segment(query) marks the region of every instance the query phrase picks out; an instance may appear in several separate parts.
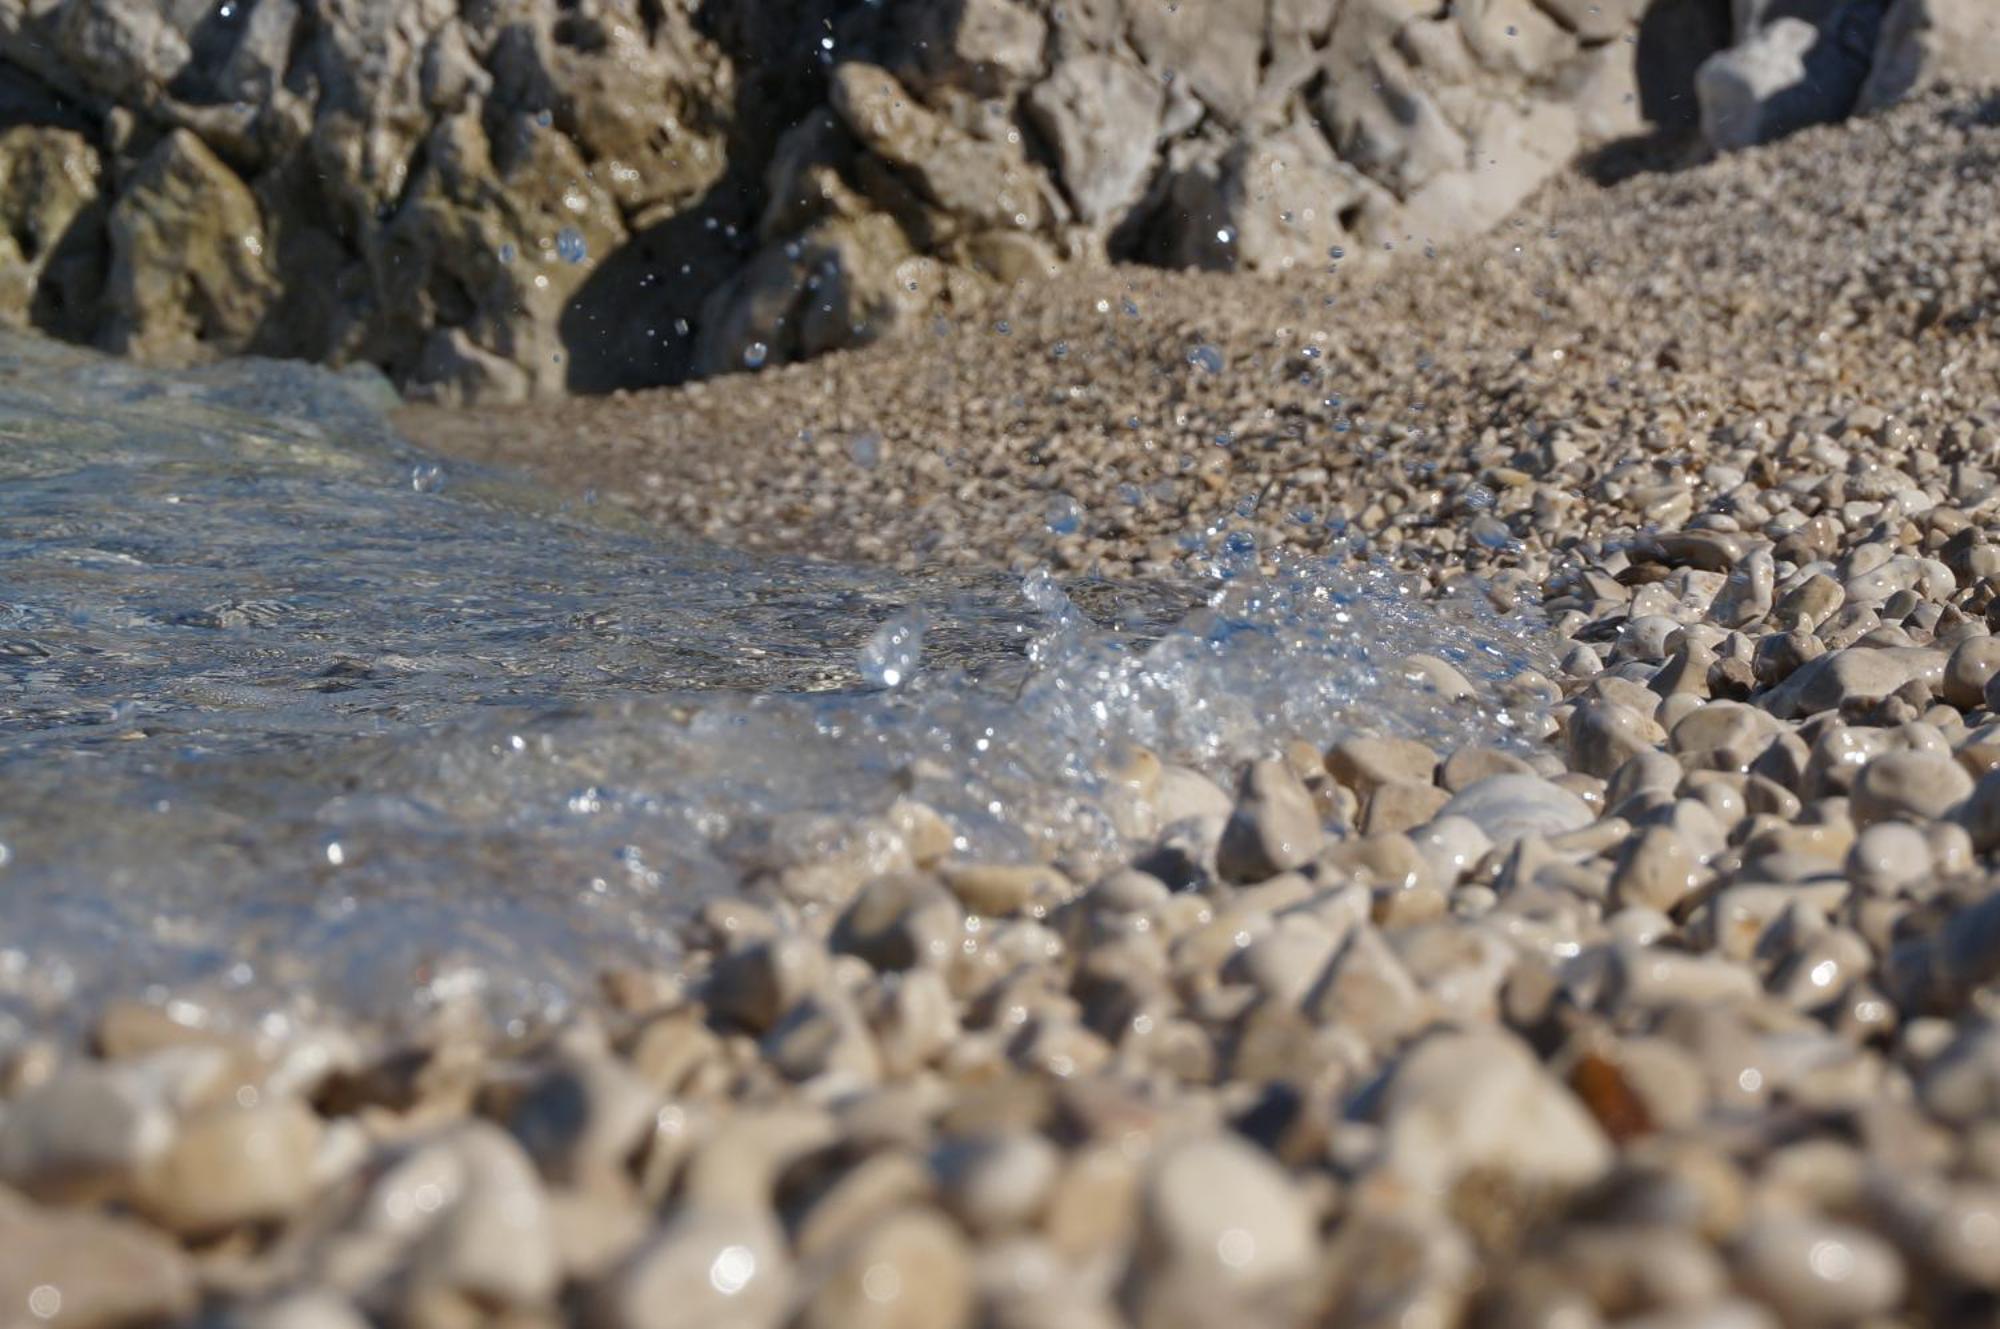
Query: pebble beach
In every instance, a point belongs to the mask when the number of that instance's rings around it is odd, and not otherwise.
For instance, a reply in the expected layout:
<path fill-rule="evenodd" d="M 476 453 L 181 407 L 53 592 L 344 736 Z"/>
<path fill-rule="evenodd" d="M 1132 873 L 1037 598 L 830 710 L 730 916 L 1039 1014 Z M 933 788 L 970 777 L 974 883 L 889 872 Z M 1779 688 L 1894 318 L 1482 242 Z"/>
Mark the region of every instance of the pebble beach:
<path fill-rule="evenodd" d="M 1532 630 L 1533 664 L 1496 681 L 1428 650 L 1392 661 L 1389 688 L 1476 737 L 1446 742 L 1350 722 L 1328 743 L 1278 731 L 1223 768 L 1130 744 L 1099 772 L 1122 837 L 1110 855 L 999 862 L 970 855 L 948 813 L 906 794 L 850 836 L 867 851 L 763 867 L 688 912 L 671 963 L 616 966 L 559 1021 L 504 1027 L 450 1004 L 392 1037 L 327 1017 L 268 1029 L 174 994 L 102 1002 L 77 1039 L 27 1034 L 0 1051 L 0 1316 L 7 1325 L 223 1324 L 253 1329 L 587 1324 L 606 1329 L 1187 1329 L 1211 1325 L 1706 1329 L 1987 1324 L 2000 1315 L 2000 900 L 1992 867 L 2000 825 L 2000 350 L 1994 342 L 2000 111 L 1950 91 L 1678 172 L 1558 180 L 1491 235 L 1419 255 L 1354 252 L 1281 280 L 1102 266 L 860 350 L 676 388 L 503 408 L 405 407 L 396 428 L 453 463 L 518 467 L 573 501 L 757 553 L 1106 582 L 1283 574 L 1304 564 L 1391 574 L 1412 603 L 1468 594 Z"/>

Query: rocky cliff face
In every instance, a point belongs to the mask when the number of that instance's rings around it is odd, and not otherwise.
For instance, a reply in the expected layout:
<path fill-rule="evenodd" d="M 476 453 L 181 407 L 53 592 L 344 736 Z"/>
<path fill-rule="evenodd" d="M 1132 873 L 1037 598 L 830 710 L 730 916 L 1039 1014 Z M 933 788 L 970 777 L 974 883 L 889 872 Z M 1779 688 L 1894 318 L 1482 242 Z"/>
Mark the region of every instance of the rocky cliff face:
<path fill-rule="evenodd" d="M 1869 100 L 1893 100 L 1966 53 L 1948 25 L 1987 23 L 1982 0 L 1768 0 L 1319 0 L 129 0 L 0 0 L 0 317 L 163 362 L 241 351 L 380 364 L 401 382 L 449 398 L 516 399 L 758 367 L 858 343 L 1061 265 L 1119 259 L 1267 273 L 1318 272 L 1352 248 L 1422 247 L 1488 228 L 1580 150 L 1701 118 L 1713 135 L 1744 142 Z M 1803 106 L 1808 66 L 1839 69 L 1852 88 Z"/>

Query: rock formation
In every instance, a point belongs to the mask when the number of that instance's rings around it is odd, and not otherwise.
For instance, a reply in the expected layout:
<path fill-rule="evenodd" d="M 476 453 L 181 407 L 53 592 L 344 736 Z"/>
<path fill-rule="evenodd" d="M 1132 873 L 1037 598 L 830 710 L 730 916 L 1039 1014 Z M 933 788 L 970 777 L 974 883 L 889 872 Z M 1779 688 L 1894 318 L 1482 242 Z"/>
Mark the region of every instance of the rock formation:
<path fill-rule="evenodd" d="M 164 363 L 242 351 L 379 364 L 404 385 L 451 399 L 505 399 L 653 383 L 783 362 L 862 342 L 1025 277 L 1107 258 L 1275 274 L 1320 270 L 1348 249 L 1422 247 L 1487 229 L 1580 151 L 1696 118 L 1717 147 L 1740 146 L 2000 63 L 2000 20 L 1982 0 L 1735 0 L 1559 0 L 857 0 L 709 6 L 681 0 L 0 0 L 0 317 Z"/>

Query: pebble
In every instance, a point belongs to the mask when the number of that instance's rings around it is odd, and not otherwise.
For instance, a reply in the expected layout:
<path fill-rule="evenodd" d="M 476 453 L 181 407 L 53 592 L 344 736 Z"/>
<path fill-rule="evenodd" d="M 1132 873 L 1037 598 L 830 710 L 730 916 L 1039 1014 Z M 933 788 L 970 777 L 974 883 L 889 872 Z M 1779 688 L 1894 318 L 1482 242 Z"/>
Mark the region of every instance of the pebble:
<path fill-rule="evenodd" d="M 788 1010 L 826 981 L 828 969 L 825 948 L 811 938 L 794 933 L 755 942 L 726 956 L 717 964 L 707 987 L 707 1000 L 711 1010 L 753 1032 L 767 1031 Z M 857 899 L 854 909 L 865 908 L 864 901 Z"/>
<path fill-rule="evenodd" d="M 1443 1200 L 1468 1173 L 1486 1172 L 1509 1178 L 1518 1185 L 1568 1190 L 1596 1181 L 1611 1164 L 1611 1147 L 1594 1118 L 1567 1088 L 1547 1074 L 1528 1047 L 1501 1031 L 1441 1032 L 1423 1040 L 1399 1061 L 1383 1093 L 1379 1114 L 1386 1135 L 1384 1165 L 1422 1194 Z"/>
<path fill-rule="evenodd" d="M 912 1208 L 895 1212 L 867 1226 L 800 1273 L 804 1307 L 796 1323 L 803 1329 L 963 1329 L 973 1323 L 974 1295 L 972 1258 L 965 1239 L 950 1222 L 931 1210 Z"/>
<path fill-rule="evenodd" d="M 1140 1183 L 1140 1257 L 1149 1279 L 1163 1281 L 1176 1290 L 1215 1286 L 1234 1294 L 1265 1293 L 1305 1279 L 1318 1258 L 1313 1219 L 1304 1199 L 1281 1168 L 1255 1147 L 1231 1136 L 1204 1136 L 1168 1147 L 1147 1167 Z"/>
<path fill-rule="evenodd" d="M 522 1143 L 545 1176 L 558 1182 L 578 1183 L 616 1172 L 650 1131 L 659 1104 L 655 1091 L 625 1065 L 597 1048 L 574 1051 L 536 1077 L 515 1104 L 508 1123 L 510 1132 Z"/>
<path fill-rule="evenodd" d="M 778 1329 L 789 1313 L 794 1274 L 782 1230 L 768 1213 L 683 1208 L 592 1291 L 590 1318 L 604 1329 Z"/>
<path fill-rule="evenodd" d="M 170 1147 L 144 1167 L 135 1190 L 134 1201 L 156 1222 L 174 1232 L 195 1236 L 211 1235 L 246 1224 L 281 1220 L 302 1208 L 315 1193 L 314 1165 L 324 1129 L 318 1116 L 294 1099 L 274 1099 L 249 1107 L 228 1106 L 208 1109 L 181 1122 Z"/>
<path fill-rule="evenodd" d="M 93 1213 L 39 1208 L 0 1192 L 0 1319 L 10 1326 L 47 1325 L 80 1327 L 148 1324 L 185 1319 L 194 1313 L 199 1293 L 193 1264 L 176 1244 L 135 1223 Z"/>
<path fill-rule="evenodd" d="M 478 1122 L 454 1128 L 403 1159 L 371 1187 L 366 1204 L 377 1225 L 415 1237 L 410 1278 L 415 1288 L 439 1289 L 497 1306 L 534 1307 L 548 1303 L 561 1279 L 551 1208 L 527 1153 L 502 1129 Z"/>
<path fill-rule="evenodd" d="M 1476 696 L 1476 689 L 1457 667 L 1433 655 L 1418 653 L 1405 657 L 1400 666 L 1406 680 L 1416 686 L 1427 689 L 1447 701 L 1462 701 Z"/>
<path fill-rule="evenodd" d="M 1628 842 L 1611 879 L 1612 901 L 1620 907 L 1637 906 L 1669 914 L 1693 894 L 1699 879 L 1698 864 L 1675 831 L 1664 826 L 1651 826 L 1640 831 Z"/>
<path fill-rule="evenodd" d="M 1326 769 L 1335 780 L 1365 798 L 1380 784 L 1398 780 L 1430 783 L 1437 768 L 1438 758 L 1428 746 L 1408 739 L 1371 736 L 1345 740 L 1329 750 L 1325 758 Z"/>
<path fill-rule="evenodd" d="M 989 1233 L 1027 1226 L 1034 1221 L 1050 1195 L 1061 1168 L 1061 1152 L 1041 1135 L 1018 1132 L 1005 1135 L 948 1142 L 934 1158 L 942 1193 L 952 1212 L 974 1232 Z"/>
<path fill-rule="evenodd" d="M 1589 806 L 1571 792 L 1536 775 L 1504 774 L 1480 779 L 1452 797 L 1438 810 L 1437 819 L 1461 818 L 1478 827 L 1496 846 L 1504 846 L 1529 835 L 1550 836 L 1582 828 L 1595 820 Z"/>
<path fill-rule="evenodd" d="M 1735 1243 L 1735 1264 L 1745 1287 L 1767 1300 L 1787 1323 L 1803 1325 L 1852 1323 L 1885 1312 L 1901 1299 L 1907 1278 L 1901 1259 L 1886 1242 L 1862 1229 L 1837 1223 L 1777 1215 L 1752 1221 Z"/>
<path fill-rule="evenodd" d="M 176 1116 L 156 1088 L 126 1069 L 74 1064 L 11 1102 L 0 1124 L 0 1181 L 38 1195 L 77 1196 L 118 1192 L 131 1186 L 141 1168 L 163 1154 L 172 1143 Z"/>
<path fill-rule="evenodd" d="M 1987 689 L 1992 679 L 2000 673 L 2000 637 L 1985 635 L 1968 638 L 1953 649 L 1947 660 L 1942 679 L 1941 694 L 1944 702 L 1964 709 L 1972 709 L 1985 704 Z"/>
<path fill-rule="evenodd" d="M 1974 781 L 1949 755 L 1912 751 L 1886 753 L 1870 760 L 1855 780 L 1849 802 L 1849 814 L 1858 828 L 1894 818 L 1925 823 L 1945 818 L 1973 793 Z"/>
<path fill-rule="evenodd" d="M 1253 762 L 1245 773 L 1235 809 L 1224 830 L 1217 851 L 1217 869 L 1226 880 L 1242 883 L 1261 881 L 1309 864 L 1317 855 L 1324 840 L 1319 814 L 1311 795 L 1289 764 L 1275 760 Z"/>

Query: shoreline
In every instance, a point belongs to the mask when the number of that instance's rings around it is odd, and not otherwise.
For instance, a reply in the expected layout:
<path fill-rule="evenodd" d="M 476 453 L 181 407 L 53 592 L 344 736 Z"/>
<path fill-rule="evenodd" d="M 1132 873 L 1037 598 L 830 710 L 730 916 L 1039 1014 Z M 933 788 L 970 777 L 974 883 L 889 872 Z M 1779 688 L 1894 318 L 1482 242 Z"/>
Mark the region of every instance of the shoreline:
<path fill-rule="evenodd" d="M 1483 721 L 1429 742 L 1357 726 L 1323 746 L 1278 733 L 1224 784 L 1135 744 L 1102 774 L 1124 861 L 1082 866 L 979 858 L 921 790 L 919 762 L 885 776 L 886 812 L 841 834 L 803 823 L 687 922 L 672 962 L 605 975 L 600 1010 L 514 1038 L 452 1019 L 388 1049 L 330 1030 L 224 1030 L 173 1004 L 117 1003 L 96 1021 L 87 1053 L 28 1038 L 0 1063 L 0 1305 L 54 1323 L 222 1322 L 261 1329 L 588 1323 L 600 1329 L 1191 1328 L 1198 1325 L 1795 1326 L 1965 1322 L 2000 1305 L 2000 1055 L 1988 989 L 2000 976 L 2000 487 L 2000 409 L 1991 105 L 1939 97 L 1679 175 L 1548 194 L 1494 239 L 1325 294 L 1164 273 L 1113 272 L 945 334 L 664 394 L 398 419 L 420 442 L 481 461 L 535 461 L 544 480 L 711 539 L 901 562 L 1148 573 L 1191 535 L 1249 569 L 1280 546 L 1329 541 L 1415 572 L 1399 609 L 1467 573 L 1538 602 L 1558 642 L 1540 668 L 1438 648 L 1364 660 L 1386 698 Z M 1393 645 L 1393 624 L 1333 603 L 1331 620 Z"/>

